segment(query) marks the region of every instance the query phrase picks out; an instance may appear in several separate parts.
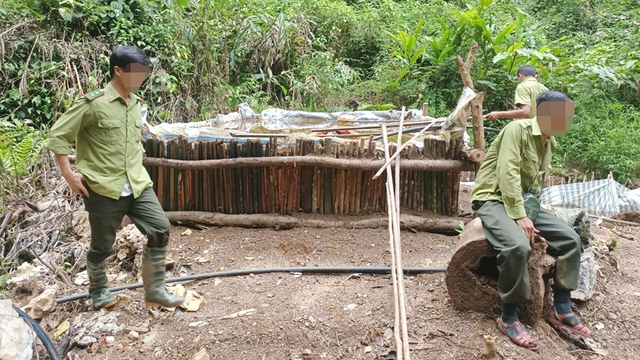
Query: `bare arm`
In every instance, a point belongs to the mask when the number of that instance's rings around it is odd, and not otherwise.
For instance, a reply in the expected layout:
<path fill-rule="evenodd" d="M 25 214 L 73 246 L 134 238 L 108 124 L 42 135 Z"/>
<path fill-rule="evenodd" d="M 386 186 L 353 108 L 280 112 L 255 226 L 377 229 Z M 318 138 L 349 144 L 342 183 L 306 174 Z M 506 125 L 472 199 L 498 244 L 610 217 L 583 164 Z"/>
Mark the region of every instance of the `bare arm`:
<path fill-rule="evenodd" d="M 506 111 L 495 111 L 488 114 L 483 117 L 489 120 L 495 120 L 499 118 L 520 119 L 526 119 L 530 118 L 531 110 L 530 105 L 524 105 L 520 104 L 518 109 L 514 110 Z"/>
<path fill-rule="evenodd" d="M 70 163 L 69 159 L 67 155 L 56 154 L 56 160 L 60 167 L 63 176 L 75 194 L 82 195 L 89 197 L 88 191 L 83 184 L 83 182 L 85 179 L 83 175 L 79 173 L 72 169 Z"/>

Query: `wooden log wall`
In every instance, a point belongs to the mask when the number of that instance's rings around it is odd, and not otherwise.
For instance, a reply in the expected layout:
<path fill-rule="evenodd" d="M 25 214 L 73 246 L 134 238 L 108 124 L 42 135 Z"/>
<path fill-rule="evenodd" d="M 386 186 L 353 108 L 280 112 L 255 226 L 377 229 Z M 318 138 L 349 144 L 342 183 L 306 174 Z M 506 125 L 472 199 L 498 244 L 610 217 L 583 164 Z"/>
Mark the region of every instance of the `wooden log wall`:
<path fill-rule="evenodd" d="M 272 213 L 289 214 L 296 212 L 348 215 L 366 214 L 386 211 L 385 175 L 373 181 L 374 170 L 343 169 L 315 166 L 288 166 L 243 167 L 196 170 L 173 169 L 168 167 L 146 166 L 159 199 L 165 211 L 199 211 L 238 214 Z M 147 140 L 144 145 L 147 157 L 187 160 L 219 159 L 243 157 L 263 157 L 305 155 L 368 160 L 381 158 L 382 154 L 375 151 L 372 140 L 363 139 L 345 144 L 334 143 L 331 138 L 319 140 L 297 140 L 295 146 L 285 151 L 278 149 L 278 138 L 271 138 L 267 141 L 250 139 L 242 142 L 202 141 L 191 143 L 185 139 L 166 141 Z M 401 171 L 400 179 L 401 203 L 405 208 L 420 211 L 429 211 L 448 216 L 457 216 L 460 171 L 436 172 L 432 171 Z M 444 141 L 425 139 L 423 150 L 413 146 L 402 151 L 401 159 L 444 159 L 461 160 L 462 143 L 458 141 L 447 148 Z"/>

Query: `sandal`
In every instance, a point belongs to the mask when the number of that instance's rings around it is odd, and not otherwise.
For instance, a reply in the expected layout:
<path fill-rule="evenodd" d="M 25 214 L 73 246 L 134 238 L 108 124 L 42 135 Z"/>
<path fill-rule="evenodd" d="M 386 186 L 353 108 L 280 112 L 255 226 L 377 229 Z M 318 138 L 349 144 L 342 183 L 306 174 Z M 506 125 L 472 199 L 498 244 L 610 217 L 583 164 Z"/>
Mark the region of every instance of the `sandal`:
<path fill-rule="evenodd" d="M 539 345 L 527 331 L 526 331 L 524 326 L 518 321 L 511 324 L 505 324 L 500 317 L 497 321 L 497 327 L 501 332 L 509 337 L 512 342 L 519 346 L 523 347 L 532 351 L 536 351 L 539 349 Z M 514 337 L 509 336 L 506 330 L 513 327 L 518 331 L 518 335 Z"/>
<path fill-rule="evenodd" d="M 588 338 L 592 338 L 590 329 L 583 325 L 580 321 L 577 316 L 574 312 L 562 315 L 558 314 L 554 307 L 549 311 L 547 320 L 550 324 L 570 330 L 579 335 Z"/>

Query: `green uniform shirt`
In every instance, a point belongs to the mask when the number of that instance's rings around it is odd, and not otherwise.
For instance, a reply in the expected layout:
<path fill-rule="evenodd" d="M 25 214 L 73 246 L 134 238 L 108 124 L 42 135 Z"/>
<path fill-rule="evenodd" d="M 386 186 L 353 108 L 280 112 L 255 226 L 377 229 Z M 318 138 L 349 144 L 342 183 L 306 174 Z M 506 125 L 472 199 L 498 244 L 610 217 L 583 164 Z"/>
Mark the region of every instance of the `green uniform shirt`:
<path fill-rule="evenodd" d="M 134 93 L 130 94 L 128 106 L 110 83 L 102 90 L 95 91 L 80 99 L 57 121 L 51 129 L 47 148 L 58 155 L 68 155 L 75 141 L 77 150 L 76 170 L 83 175 L 91 189 L 97 194 L 114 199 L 119 199 L 123 191 L 127 178 L 129 180 L 134 197 L 138 197 L 144 189 L 153 184 L 142 162 L 144 150 L 141 141 L 142 118 L 141 113 L 142 102 Z"/>
<path fill-rule="evenodd" d="M 488 201 L 493 200 L 503 202 L 507 213 L 512 219 L 518 219 L 526 216 L 523 200 L 523 194 L 533 188 L 539 198 L 541 192 L 544 173 L 549 169 L 553 152 L 556 147 L 556 140 L 550 136 L 544 145 L 543 142 L 542 133 L 535 118 L 510 123 L 503 129 L 490 147 L 476 177 L 475 187 L 471 196 L 471 201 Z"/>
<path fill-rule="evenodd" d="M 549 89 L 539 82 L 533 77 L 528 77 L 517 86 L 515 96 L 515 102 L 516 106 L 521 105 L 530 105 L 530 118 L 534 118 L 536 115 L 536 99 L 539 94 Z"/>

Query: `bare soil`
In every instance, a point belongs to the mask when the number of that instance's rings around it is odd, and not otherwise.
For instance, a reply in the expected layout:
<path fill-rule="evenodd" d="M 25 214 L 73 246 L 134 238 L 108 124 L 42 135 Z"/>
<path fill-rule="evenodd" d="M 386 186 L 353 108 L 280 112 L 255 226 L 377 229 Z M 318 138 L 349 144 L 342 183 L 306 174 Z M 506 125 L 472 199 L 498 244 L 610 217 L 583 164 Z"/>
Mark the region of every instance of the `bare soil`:
<path fill-rule="evenodd" d="M 151 312 L 144 307 L 144 295 L 141 289 L 118 292 L 122 302 L 110 311 L 118 314 L 119 325 L 138 327 L 148 321 L 150 330 L 133 340 L 125 330 L 115 335 L 115 342 L 83 349 L 73 348 L 68 359 L 189 359 L 204 347 L 211 359 L 239 360 L 340 359 L 393 359 L 394 341 L 392 334 L 394 318 L 391 280 L 389 275 L 296 275 L 287 272 L 195 281 L 184 284 L 187 289 L 194 290 L 205 296 L 207 303 L 198 312 Z M 189 275 L 220 270 L 279 267 L 350 266 L 390 266 L 388 230 L 310 229 L 301 228 L 279 231 L 267 229 L 209 228 L 182 235 L 186 228 L 175 227 L 171 235 L 169 256 L 180 265 L 166 274 L 171 278 L 181 275 L 177 270 L 184 267 Z M 442 273 L 406 277 L 407 312 L 413 359 L 481 359 L 486 335 L 496 336 L 500 359 L 596 359 L 601 357 L 564 340 L 546 323 L 538 323 L 530 330 L 542 346 L 538 354 L 515 346 L 496 329 L 494 317 L 473 313 L 461 313 L 452 309 Z M 598 293 L 588 302 L 576 305 L 576 309 L 611 359 L 639 359 L 640 275 L 640 242 L 621 239 L 613 252 L 599 259 Z M 458 237 L 424 233 L 402 232 L 404 267 L 447 267 Z M 89 300 L 65 303 L 41 322 L 50 335 L 63 320 L 72 321 L 77 314 L 91 311 Z M 631 234 L 640 235 L 640 227 L 604 223 L 591 229 L 597 237 L 615 236 L 606 226 Z M 4 293 L 23 306 L 35 295 Z M 247 309 L 256 309 L 254 315 L 225 319 L 220 318 Z M 65 287 L 62 295 L 86 292 L 86 287 Z M 110 287 L 124 284 L 113 280 Z"/>

